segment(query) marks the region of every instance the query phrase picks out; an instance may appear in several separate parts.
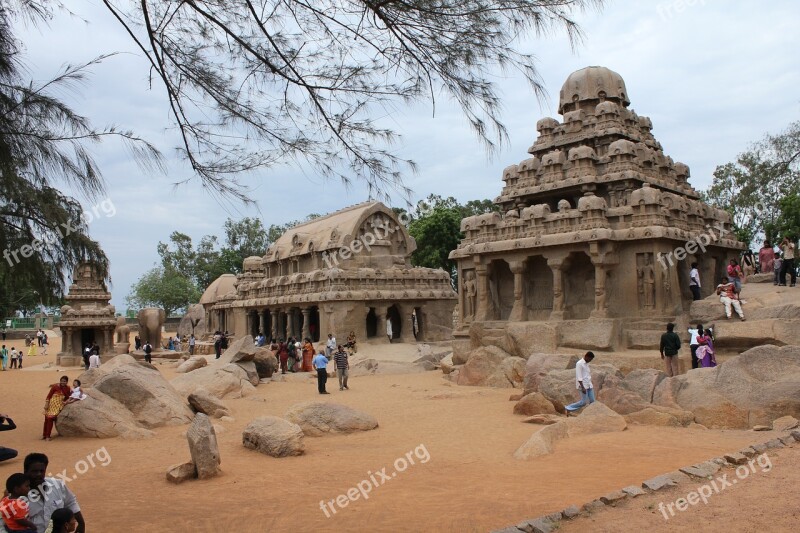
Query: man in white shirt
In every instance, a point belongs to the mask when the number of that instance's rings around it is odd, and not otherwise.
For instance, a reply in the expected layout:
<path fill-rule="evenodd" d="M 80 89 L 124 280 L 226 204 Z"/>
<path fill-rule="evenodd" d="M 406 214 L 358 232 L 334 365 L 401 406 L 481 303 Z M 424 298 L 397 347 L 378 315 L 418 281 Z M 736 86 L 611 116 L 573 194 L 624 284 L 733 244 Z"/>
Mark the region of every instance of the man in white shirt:
<path fill-rule="evenodd" d="M 39 453 L 31 453 L 24 459 L 24 473 L 30 480 L 31 489 L 28 495 L 28 517 L 36 526 L 37 533 L 44 533 L 48 526 L 53 511 L 60 508 L 68 508 L 74 513 L 78 526 L 75 533 L 85 533 L 85 524 L 80 507 L 75 496 L 62 480 L 50 477 L 45 477 L 49 461 L 46 455 Z"/>
<path fill-rule="evenodd" d="M 568 414 L 581 408 L 587 404 L 595 403 L 595 395 L 591 379 L 591 372 L 588 364 L 594 359 L 594 354 L 589 350 L 582 359 L 577 362 L 576 367 L 576 388 L 581 392 L 581 400 L 565 407 Z"/>
<path fill-rule="evenodd" d="M 337 343 L 335 338 L 332 334 L 328 334 L 328 339 L 326 342 L 325 356 L 330 358 L 332 354 L 337 348 Z"/>
<path fill-rule="evenodd" d="M 89 358 L 89 369 L 98 368 L 99 368 L 101 363 L 99 355 L 95 354 L 92 354 Z"/>
<path fill-rule="evenodd" d="M 695 262 L 691 264 L 690 277 L 690 282 L 689 286 L 693 296 L 693 300 L 701 300 L 701 294 L 700 290 L 701 286 L 698 267 L 698 263 Z"/>
<path fill-rule="evenodd" d="M 704 330 L 702 324 L 697 324 L 696 329 L 692 328 L 689 328 L 688 331 L 690 335 L 690 345 L 692 364 L 692 369 L 696 369 L 699 366 L 697 357 L 696 352 L 699 345 L 698 338 L 698 334 Z"/>

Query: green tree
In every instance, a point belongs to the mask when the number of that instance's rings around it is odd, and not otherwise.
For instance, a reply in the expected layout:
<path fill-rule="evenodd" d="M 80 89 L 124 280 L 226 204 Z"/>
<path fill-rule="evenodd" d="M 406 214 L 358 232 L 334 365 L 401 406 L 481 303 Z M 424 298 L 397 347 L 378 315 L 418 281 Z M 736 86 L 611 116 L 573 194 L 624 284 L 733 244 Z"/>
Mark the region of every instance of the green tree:
<path fill-rule="evenodd" d="M 124 299 L 129 309 L 140 309 L 146 307 L 158 307 L 163 309 L 168 317 L 177 312 L 185 311 L 188 306 L 199 301 L 201 293 L 194 281 L 171 268 L 155 267 L 143 275 L 131 288 L 131 293 Z"/>
<path fill-rule="evenodd" d="M 270 243 L 269 236 L 260 219 L 256 218 L 246 217 L 238 221 L 234 221 L 230 218 L 225 221 L 224 228 L 226 239 L 226 244 L 225 249 L 235 253 L 236 256 L 240 258 L 239 265 L 240 270 L 244 259 L 251 256 L 263 256 Z"/>
<path fill-rule="evenodd" d="M 30 81 L 25 77 L 26 68 L 22 60 L 22 45 L 14 36 L 12 23 L 22 17 L 40 23 L 48 13 L 51 5 L 31 0 L 0 0 L 0 192 L 0 248 L 5 253 L 0 268 L 0 309 L 5 315 L 30 304 L 31 295 L 35 293 L 40 304 L 55 305 L 63 296 L 66 278 L 80 261 L 88 260 L 94 263 L 102 276 L 107 278 L 108 260 L 97 242 L 90 238 L 80 202 L 60 191 L 67 186 L 89 200 L 101 199 L 105 188 L 100 171 L 88 147 L 109 138 L 123 139 L 138 163 L 160 167 L 162 158 L 154 148 L 131 133 L 113 128 L 98 129 L 56 96 L 70 93 L 86 82 L 88 70 L 104 57 L 79 65 L 67 65 L 53 78 L 43 82 Z"/>
<path fill-rule="evenodd" d="M 782 205 L 791 206 L 791 202 L 784 204 L 783 200 L 797 195 L 800 189 L 800 122 L 791 123 L 785 131 L 775 135 L 766 135 L 762 140 L 751 145 L 749 150 L 739 155 L 736 161 L 716 167 L 711 187 L 703 193 L 703 199 L 713 205 L 726 210 L 732 215 L 737 238 L 749 244 L 762 235 L 773 242 L 779 230 L 779 221 L 782 217 Z"/>

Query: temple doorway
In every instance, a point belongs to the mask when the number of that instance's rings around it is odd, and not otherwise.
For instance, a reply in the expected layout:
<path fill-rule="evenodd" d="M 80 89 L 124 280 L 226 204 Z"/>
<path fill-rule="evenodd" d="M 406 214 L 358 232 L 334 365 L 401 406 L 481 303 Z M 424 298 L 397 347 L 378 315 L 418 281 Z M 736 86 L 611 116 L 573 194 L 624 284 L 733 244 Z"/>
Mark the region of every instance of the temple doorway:
<path fill-rule="evenodd" d="M 595 269 L 588 255 L 583 252 L 571 253 L 567 260 L 567 265 L 563 275 L 565 300 L 565 318 L 572 319 L 584 319 L 589 318 L 591 312 L 594 308 L 595 292 Z"/>
<path fill-rule="evenodd" d="M 309 319 L 309 331 L 311 338 L 312 342 L 319 342 L 320 336 L 320 330 L 319 325 L 320 321 L 319 314 L 319 309 L 317 306 L 313 306 L 310 308 Z"/>
<path fill-rule="evenodd" d="M 523 277 L 524 281 L 525 301 L 527 308 L 527 314 L 528 320 L 548 320 L 553 306 L 553 274 L 546 260 L 543 256 L 533 256 L 526 261 Z"/>
<path fill-rule="evenodd" d="M 424 314 L 421 307 L 415 307 L 412 313 L 411 323 L 412 327 L 412 331 L 414 335 L 415 340 L 419 341 L 424 340 L 423 323 L 424 325 Z"/>
<path fill-rule="evenodd" d="M 387 313 L 386 321 L 391 324 L 391 328 L 392 334 L 391 339 L 396 339 L 400 338 L 401 333 L 402 321 L 400 313 L 396 305 L 393 305 L 388 308 Z"/>
<path fill-rule="evenodd" d="M 95 330 L 90 328 L 82 328 L 80 333 L 81 342 L 80 346 L 81 354 L 83 353 L 83 349 L 86 347 L 87 343 L 92 344 L 96 343 Z"/>
<path fill-rule="evenodd" d="M 374 307 L 370 307 L 368 312 L 366 316 L 366 335 L 367 339 L 376 337 L 377 335 L 378 318 Z"/>

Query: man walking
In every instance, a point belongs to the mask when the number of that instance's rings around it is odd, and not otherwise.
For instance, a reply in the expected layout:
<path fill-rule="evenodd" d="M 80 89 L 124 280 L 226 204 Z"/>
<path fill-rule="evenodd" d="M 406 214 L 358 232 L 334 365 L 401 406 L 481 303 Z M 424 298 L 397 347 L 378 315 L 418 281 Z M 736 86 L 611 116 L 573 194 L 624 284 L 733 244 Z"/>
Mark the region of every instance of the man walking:
<path fill-rule="evenodd" d="M 348 384 L 349 366 L 348 354 L 342 345 L 338 345 L 337 351 L 334 355 L 334 359 L 338 378 L 340 391 L 345 389 L 349 390 Z"/>
<path fill-rule="evenodd" d="M 315 356 L 313 360 L 313 365 L 317 372 L 318 386 L 318 390 L 319 394 L 331 394 L 326 391 L 327 373 L 328 358 L 321 352 Z"/>
<path fill-rule="evenodd" d="M 678 359 L 678 353 L 681 346 L 681 342 L 679 337 L 674 331 L 674 323 L 668 323 L 666 332 L 661 336 L 660 345 L 660 351 L 661 357 L 665 362 L 665 367 L 668 377 L 672 377 L 679 374 Z"/>
<path fill-rule="evenodd" d="M 145 354 L 145 360 L 147 363 L 151 363 L 151 359 L 152 347 L 149 341 L 150 340 L 146 340 L 144 346 L 143 345 L 143 350 Z"/>
<path fill-rule="evenodd" d="M 189 352 L 190 356 L 194 355 L 195 348 L 196 344 L 196 339 L 193 333 L 192 333 L 189 338 L 188 344 L 189 346 Z"/>
<path fill-rule="evenodd" d="M 724 276 L 716 289 L 716 294 L 720 296 L 720 301 L 724 306 L 727 319 L 731 319 L 732 317 L 731 306 L 734 309 L 743 322 L 745 319 L 739 299 L 735 298 L 735 287 L 733 283 L 728 281 Z"/>
<path fill-rule="evenodd" d="M 594 353 L 590 351 L 585 354 L 583 358 L 576 363 L 576 388 L 580 391 L 581 397 L 579 401 L 565 407 L 568 417 L 570 412 L 576 411 L 587 404 L 595 403 L 595 394 L 591 379 L 591 372 L 588 364 L 595 358 Z"/>

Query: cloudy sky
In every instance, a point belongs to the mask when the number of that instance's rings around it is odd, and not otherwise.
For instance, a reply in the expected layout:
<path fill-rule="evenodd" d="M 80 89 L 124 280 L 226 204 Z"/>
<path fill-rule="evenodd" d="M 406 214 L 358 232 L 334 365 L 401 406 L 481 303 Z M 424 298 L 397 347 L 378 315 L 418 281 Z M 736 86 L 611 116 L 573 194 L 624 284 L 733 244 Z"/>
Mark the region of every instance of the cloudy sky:
<path fill-rule="evenodd" d="M 715 166 L 730 161 L 767 132 L 778 132 L 800 117 L 800 31 L 800 2 L 789 0 L 758 2 L 723 0 L 610 0 L 602 11 L 589 11 L 578 16 L 586 38 L 574 51 L 563 33 L 528 42 L 524 48 L 539 57 L 539 70 L 549 96 L 540 103 L 520 78 L 498 77 L 504 103 L 503 119 L 510 133 L 510 144 L 490 161 L 456 108 L 437 102 L 436 117 L 426 104 L 399 111 L 389 122 L 403 137 L 397 153 L 418 163 L 419 173 L 404 177 L 416 200 L 432 193 L 464 200 L 494 198 L 500 193 L 502 168 L 528 158 L 527 150 L 536 138 L 535 121 L 546 116 L 557 116 L 558 92 L 569 73 L 589 65 L 603 65 L 623 75 L 634 111 L 652 118 L 656 138 L 662 143 L 666 154 L 691 166 L 691 182 L 698 190 L 709 186 Z M 99 217 L 90 224 L 90 234 L 102 244 L 111 260 L 113 302 L 121 312 L 132 282 L 157 262 L 156 245 L 177 229 L 198 241 L 204 234 L 219 234 L 226 217 L 260 216 L 266 226 L 301 218 L 312 212 L 325 213 L 366 200 L 366 188 L 357 183 L 349 188 L 308 176 L 291 167 L 276 168 L 246 179 L 258 208 L 222 206 L 194 182 L 173 189 L 172 184 L 192 176 L 189 167 L 174 155 L 175 140 L 162 87 L 148 85 L 146 65 L 99 0 L 68 0 L 67 4 L 77 17 L 57 16 L 47 28 L 29 28 L 22 33 L 30 75 L 39 80 L 55 74 L 63 63 L 87 61 L 102 53 L 123 52 L 96 67 L 80 98 L 67 97 L 79 112 L 91 118 L 98 127 L 112 124 L 131 129 L 157 145 L 169 159 L 169 175 L 147 175 L 140 170 L 123 148 L 110 142 L 93 149 L 106 178 L 108 199 L 114 204 L 114 216 L 98 208 Z M 89 211 L 97 202 L 84 202 Z"/>

